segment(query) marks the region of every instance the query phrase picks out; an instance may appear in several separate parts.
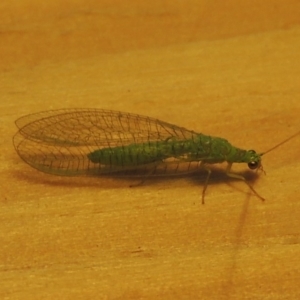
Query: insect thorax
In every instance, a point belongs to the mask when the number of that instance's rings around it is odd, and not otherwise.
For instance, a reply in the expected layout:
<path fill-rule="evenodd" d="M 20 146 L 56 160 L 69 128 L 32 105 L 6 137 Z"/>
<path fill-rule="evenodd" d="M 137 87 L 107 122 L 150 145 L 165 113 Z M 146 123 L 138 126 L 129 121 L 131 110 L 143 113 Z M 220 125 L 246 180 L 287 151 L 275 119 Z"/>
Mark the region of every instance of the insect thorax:
<path fill-rule="evenodd" d="M 259 164 L 261 159 L 259 154 L 258 154 L 253 150 L 249 150 L 249 151 L 235 147 L 229 143 L 226 139 L 199 134 L 193 138 L 193 141 L 197 147 L 196 146 L 196 151 L 191 152 L 190 157 L 196 160 L 201 160 L 207 163 L 218 163 L 226 161 L 230 163 L 251 163 L 255 162 Z"/>

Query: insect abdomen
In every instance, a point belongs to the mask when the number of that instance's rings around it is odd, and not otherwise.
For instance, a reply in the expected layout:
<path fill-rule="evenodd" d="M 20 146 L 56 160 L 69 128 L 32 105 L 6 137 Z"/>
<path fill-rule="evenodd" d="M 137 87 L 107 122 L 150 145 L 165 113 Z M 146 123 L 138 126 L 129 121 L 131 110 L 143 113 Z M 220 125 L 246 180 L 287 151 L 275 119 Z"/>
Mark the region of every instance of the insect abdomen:
<path fill-rule="evenodd" d="M 160 161 L 170 156 L 168 152 L 166 154 L 164 142 L 150 142 L 152 143 L 134 144 L 124 146 L 103 148 L 90 153 L 87 155 L 91 162 L 96 163 L 108 165 L 121 166 L 133 166 L 147 164 L 155 162 Z"/>

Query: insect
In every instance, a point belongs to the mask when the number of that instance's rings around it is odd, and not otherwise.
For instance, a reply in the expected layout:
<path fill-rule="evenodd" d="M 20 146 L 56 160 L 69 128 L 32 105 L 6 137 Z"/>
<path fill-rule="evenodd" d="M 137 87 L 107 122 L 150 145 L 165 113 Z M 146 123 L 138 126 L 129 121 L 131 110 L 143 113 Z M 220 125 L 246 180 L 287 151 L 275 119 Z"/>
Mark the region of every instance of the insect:
<path fill-rule="evenodd" d="M 203 205 L 206 191 L 211 173 L 210 164 L 227 162 L 226 174 L 230 177 L 244 181 L 257 197 L 264 200 L 246 180 L 243 176 L 230 171 L 233 163 L 247 163 L 250 169 L 262 170 L 261 157 L 296 136 L 300 131 L 264 153 L 257 153 L 253 150 L 245 150 L 232 146 L 227 140 L 198 133 L 169 123 L 145 116 L 117 111 L 98 109 L 62 109 L 33 114 L 22 117 L 15 122 L 19 130 L 13 139 L 14 146 L 20 157 L 31 166 L 45 173 L 68 176 L 83 175 L 115 174 L 127 176 L 140 176 L 145 179 L 149 176 L 172 175 L 203 169 L 207 171 L 207 175 L 202 192 L 202 201 Z"/>

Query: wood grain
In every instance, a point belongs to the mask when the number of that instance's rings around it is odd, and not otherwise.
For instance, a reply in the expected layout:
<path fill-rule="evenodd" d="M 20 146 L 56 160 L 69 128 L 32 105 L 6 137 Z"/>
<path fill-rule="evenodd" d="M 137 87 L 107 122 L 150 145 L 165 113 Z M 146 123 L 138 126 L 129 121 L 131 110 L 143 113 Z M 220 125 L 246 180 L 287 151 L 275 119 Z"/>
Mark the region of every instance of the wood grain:
<path fill-rule="evenodd" d="M 200 205 L 203 176 L 152 180 L 137 188 L 128 188 L 132 181 L 110 178 L 62 178 L 40 173 L 26 165 L 16 154 L 11 140 L 16 130 L 14 120 L 23 115 L 49 109 L 76 107 L 92 107 L 127 111 L 151 116 L 200 132 L 226 138 L 238 147 L 264 151 L 299 131 L 300 97 L 300 25 L 300 6 L 298 1 L 231 1 L 154 1 L 142 3 L 138 1 L 97 1 L 89 0 L 40 2 L 36 0 L 11 1 L 3 0 L 0 6 L 0 83 L 1 87 L 0 116 L 1 151 L 0 160 L 0 244 L 0 299 L 135 299 L 297 299 L 300 295 L 299 177 L 300 173 L 300 136 L 262 157 L 266 176 L 261 173 L 252 180 L 256 190 L 267 199 L 264 203 L 251 194 L 244 183 L 230 180 L 216 170 L 207 191 L 205 206 Z M 236 165 L 234 170 L 244 172 L 248 167 Z"/>

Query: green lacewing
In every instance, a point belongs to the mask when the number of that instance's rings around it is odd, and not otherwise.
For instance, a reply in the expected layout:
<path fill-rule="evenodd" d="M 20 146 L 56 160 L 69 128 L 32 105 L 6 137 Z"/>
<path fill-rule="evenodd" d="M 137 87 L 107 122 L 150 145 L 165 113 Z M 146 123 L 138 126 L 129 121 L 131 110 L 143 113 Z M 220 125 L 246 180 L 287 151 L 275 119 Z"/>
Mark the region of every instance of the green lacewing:
<path fill-rule="evenodd" d="M 138 176 L 145 179 L 150 176 L 170 175 L 194 172 L 198 169 L 203 169 L 207 171 L 207 175 L 202 192 L 202 203 L 203 203 L 211 172 L 209 165 L 217 163 L 227 162 L 226 174 L 230 177 L 243 180 L 257 197 L 264 200 L 245 179 L 242 175 L 231 172 L 232 163 L 247 163 L 250 169 L 262 169 L 261 156 L 278 147 L 300 133 L 300 131 L 264 153 L 257 153 L 253 150 L 244 150 L 233 146 L 225 139 L 202 134 L 150 117 L 124 112 L 100 109 L 61 109 L 42 112 L 25 116 L 17 120 L 16 124 L 19 129 L 13 140 L 16 151 L 23 160 L 32 167 L 49 174 L 70 176 L 85 175 L 117 174 L 119 176 Z"/>

